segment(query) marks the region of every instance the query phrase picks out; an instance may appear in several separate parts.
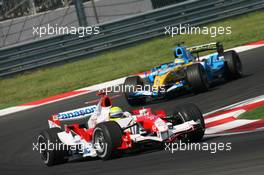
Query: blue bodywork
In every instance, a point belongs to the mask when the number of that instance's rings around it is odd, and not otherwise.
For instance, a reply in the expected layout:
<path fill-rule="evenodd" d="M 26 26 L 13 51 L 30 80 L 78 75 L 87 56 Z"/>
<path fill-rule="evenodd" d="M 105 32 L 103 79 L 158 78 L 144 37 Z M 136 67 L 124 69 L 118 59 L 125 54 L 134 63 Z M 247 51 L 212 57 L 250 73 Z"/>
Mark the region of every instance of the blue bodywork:
<path fill-rule="evenodd" d="M 178 66 L 183 64 L 187 64 L 191 62 L 197 63 L 202 65 L 206 71 L 208 77 L 209 83 L 211 83 L 216 80 L 224 77 L 225 69 L 225 61 L 223 56 L 219 52 L 212 54 L 209 55 L 205 57 L 199 58 L 198 53 L 202 51 L 211 50 L 216 50 L 214 49 L 205 49 L 204 46 L 209 47 L 207 46 L 212 47 L 212 44 L 197 46 L 195 47 L 203 47 L 202 49 L 200 48 L 196 49 L 194 53 L 191 48 L 187 48 L 182 46 L 178 46 L 173 49 L 174 53 L 175 59 L 179 60 L 179 59 L 183 61 L 182 63 L 172 62 L 162 64 L 151 69 L 149 73 L 145 73 L 147 79 L 150 85 L 153 85 L 156 76 L 161 76 L 165 74 L 170 71 L 172 71 Z M 191 89 L 188 85 L 188 83 L 184 78 L 180 80 L 167 85 L 166 86 L 167 90 L 165 93 L 172 90 L 177 90 L 184 89 L 188 90 Z M 131 96 L 139 97 L 137 96 L 146 96 L 157 97 L 164 94 L 164 93 L 139 91 L 135 93 Z M 177 76 L 177 72 L 172 72 L 175 74 L 175 78 Z M 194 54 L 197 53 L 197 55 Z"/>

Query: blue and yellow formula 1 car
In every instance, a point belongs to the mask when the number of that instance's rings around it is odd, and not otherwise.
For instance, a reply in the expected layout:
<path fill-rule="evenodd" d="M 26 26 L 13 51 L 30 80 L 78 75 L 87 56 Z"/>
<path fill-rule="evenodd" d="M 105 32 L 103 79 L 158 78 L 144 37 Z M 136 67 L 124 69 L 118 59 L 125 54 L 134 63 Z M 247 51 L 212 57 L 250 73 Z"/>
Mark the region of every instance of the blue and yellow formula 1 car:
<path fill-rule="evenodd" d="M 187 48 L 179 45 L 175 46 L 174 53 L 175 58 L 174 62 L 167 63 L 157 66 L 150 70 L 150 73 L 146 73 L 147 84 L 143 80 L 143 79 L 138 76 L 127 77 L 124 83 L 125 97 L 130 105 L 140 105 L 152 100 L 166 98 L 170 98 L 174 94 L 179 94 L 183 91 L 190 91 L 196 93 L 207 91 L 212 83 L 220 79 L 233 80 L 242 77 L 242 64 L 238 54 L 235 50 L 224 51 L 222 43 L 216 42 L 218 43 L 211 43 Z M 199 52 L 214 50 L 218 52 L 204 57 L 199 57 Z"/>

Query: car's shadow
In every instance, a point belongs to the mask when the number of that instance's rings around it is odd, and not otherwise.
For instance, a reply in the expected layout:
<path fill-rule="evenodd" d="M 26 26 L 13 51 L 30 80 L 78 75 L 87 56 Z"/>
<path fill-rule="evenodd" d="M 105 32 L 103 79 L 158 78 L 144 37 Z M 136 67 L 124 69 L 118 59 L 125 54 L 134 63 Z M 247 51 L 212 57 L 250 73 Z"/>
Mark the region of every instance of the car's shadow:
<path fill-rule="evenodd" d="M 224 86 L 229 84 L 229 83 L 238 81 L 242 79 L 243 80 L 254 75 L 253 73 L 249 74 L 245 74 L 240 78 L 230 81 L 224 80 L 226 79 L 220 79 L 214 82 L 210 85 L 210 87 L 208 91 L 202 92 L 198 94 L 196 94 L 190 91 L 186 90 L 179 91 L 174 93 L 172 93 L 167 97 L 169 98 L 164 98 L 156 100 L 151 100 L 146 103 L 145 106 L 156 104 L 164 102 L 174 101 L 176 100 L 180 100 L 178 101 L 188 98 L 193 97 L 197 95 L 206 93 L 211 92 L 212 92 L 221 88 Z M 141 107 L 139 106 L 132 106 L 135 107 Z"/>
<path fill-rule="evenodd" d="M 144 145 L 144 148 L 143 145 L 140 149 L 140 147 L 134 149 L 128 150 L 122 152 L 121 156 L 114 157 L 114 158 L 110 160 L 121 159 L 123 159 L 136 156 L 140 156 L 154 153 L 164 151 L 166 151 L 166 147 L 165 143 L 156 143 L 154 144 Z M 88 157 L 84 158 L 79 158 L 71 160 L 67 163 L 76 163 L 92 161 L 96 161 L 101 160 L 100 158 L 96 157 Z M 205 137 L 201 142 L 197 142 L 195 143 L 201 144 L 205 142 L 213 141 L 213 140 L 218 138 L 221 136 L 216 136 L 214 137 Z M 179 141 L 174 142 L 177 143 L 179 143 Z"/>

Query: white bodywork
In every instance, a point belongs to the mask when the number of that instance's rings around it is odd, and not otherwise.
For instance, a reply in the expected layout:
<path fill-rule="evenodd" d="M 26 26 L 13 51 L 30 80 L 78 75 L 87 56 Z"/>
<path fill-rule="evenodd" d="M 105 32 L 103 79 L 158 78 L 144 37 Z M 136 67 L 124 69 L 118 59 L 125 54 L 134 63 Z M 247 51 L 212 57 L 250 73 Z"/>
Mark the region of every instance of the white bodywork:
<path fill-rule="evenodd" d="M 128 112 L 124 112 L 126 117 L 115 121 L 120 125 L 121 128 L 128 128 L 124 130 L 131 132 L 130 137 L 133 143 L 148 140 L 157 141 L 161 142 L 171 138 L 184 132 L 187 132 L 193 130 L 197 124 L 196 122 L 192 121 L 187 122 L 174 126 L 170 122 L 166 122 L 158 117 L 154 123 L 153 127 L 155 127 L 157 131 L 157 135 L 146 135 L 146 132 L 140 123 L 136 123 L 138 117 L 144 115 L 148 116 L 147 109 L 143 109 L 139 111 L 139 115 L 132 115 Z M 95 128 L 96 124 L 110 120 L 110 116 L 109 113 L 111 106 L 106 107 L 102 107 L 100 101 L 97 106 L 95 105 L 70 111 L 60 113 L 56 116 L 53 117 L 62 122 L 63 121 L 67 121 L 76 120 L 80 119 L 87 118 L 87 122 L 88 128 Z M 90 156 L 92 157 L 96 156 L 96 152 L 95 147 L 92 142 L 88 142 L 77 134 L 72 131 L 68 132 L 64 131 L 57 134 L 62 143 L 66 145 L 73 146 L 81 146 L 81 153 L 79 149 L 79 156 L 84 157 Z M 55 124 L 55 122 L 49 121 L 50 128 L 55 127 L 61 127 Z"/>

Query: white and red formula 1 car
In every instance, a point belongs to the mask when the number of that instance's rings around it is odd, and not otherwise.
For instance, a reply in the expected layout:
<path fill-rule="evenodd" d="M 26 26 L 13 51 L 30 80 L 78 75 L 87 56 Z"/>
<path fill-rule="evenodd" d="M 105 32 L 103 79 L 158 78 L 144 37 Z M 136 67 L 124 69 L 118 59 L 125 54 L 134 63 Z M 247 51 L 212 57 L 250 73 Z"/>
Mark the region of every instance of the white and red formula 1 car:
<path fill-rule="evenodd" d="M 113 120 L 112 121 L 109 115 L 109 111 L 112 106 L 112 102 L 110 98 L 104 94 L 100 94 L 101 98 L 98 104 L 53 115 L 48 119 L 49 125 L 49 129 L 41 131 L 38 137 L 38 141 L 41 157 L 45 164 L 49 166 L 65 162 L 71 159 L 85 157 L 98 157 L 104 160 L 110 159 L 117 155 L 122 155 L 122 151 L 127 150 L 131 150 L 135 147 L 145 145 L 143 144 L 168 143 L 174 142 L 177 139 L 184 139 L 185 141 L 194 142 L 199 141 L 204 137 L 205 126 L 203 117 L 198 107 L 193 104 L 183 104 L 174 107 L 175 111 L 170 115 L 166 114 L 164 110 L 159 110 L 154 113 L 150 108 L 144 108 L 132 111 L 132 113 L 126 112 L 125 117 Z"/>

